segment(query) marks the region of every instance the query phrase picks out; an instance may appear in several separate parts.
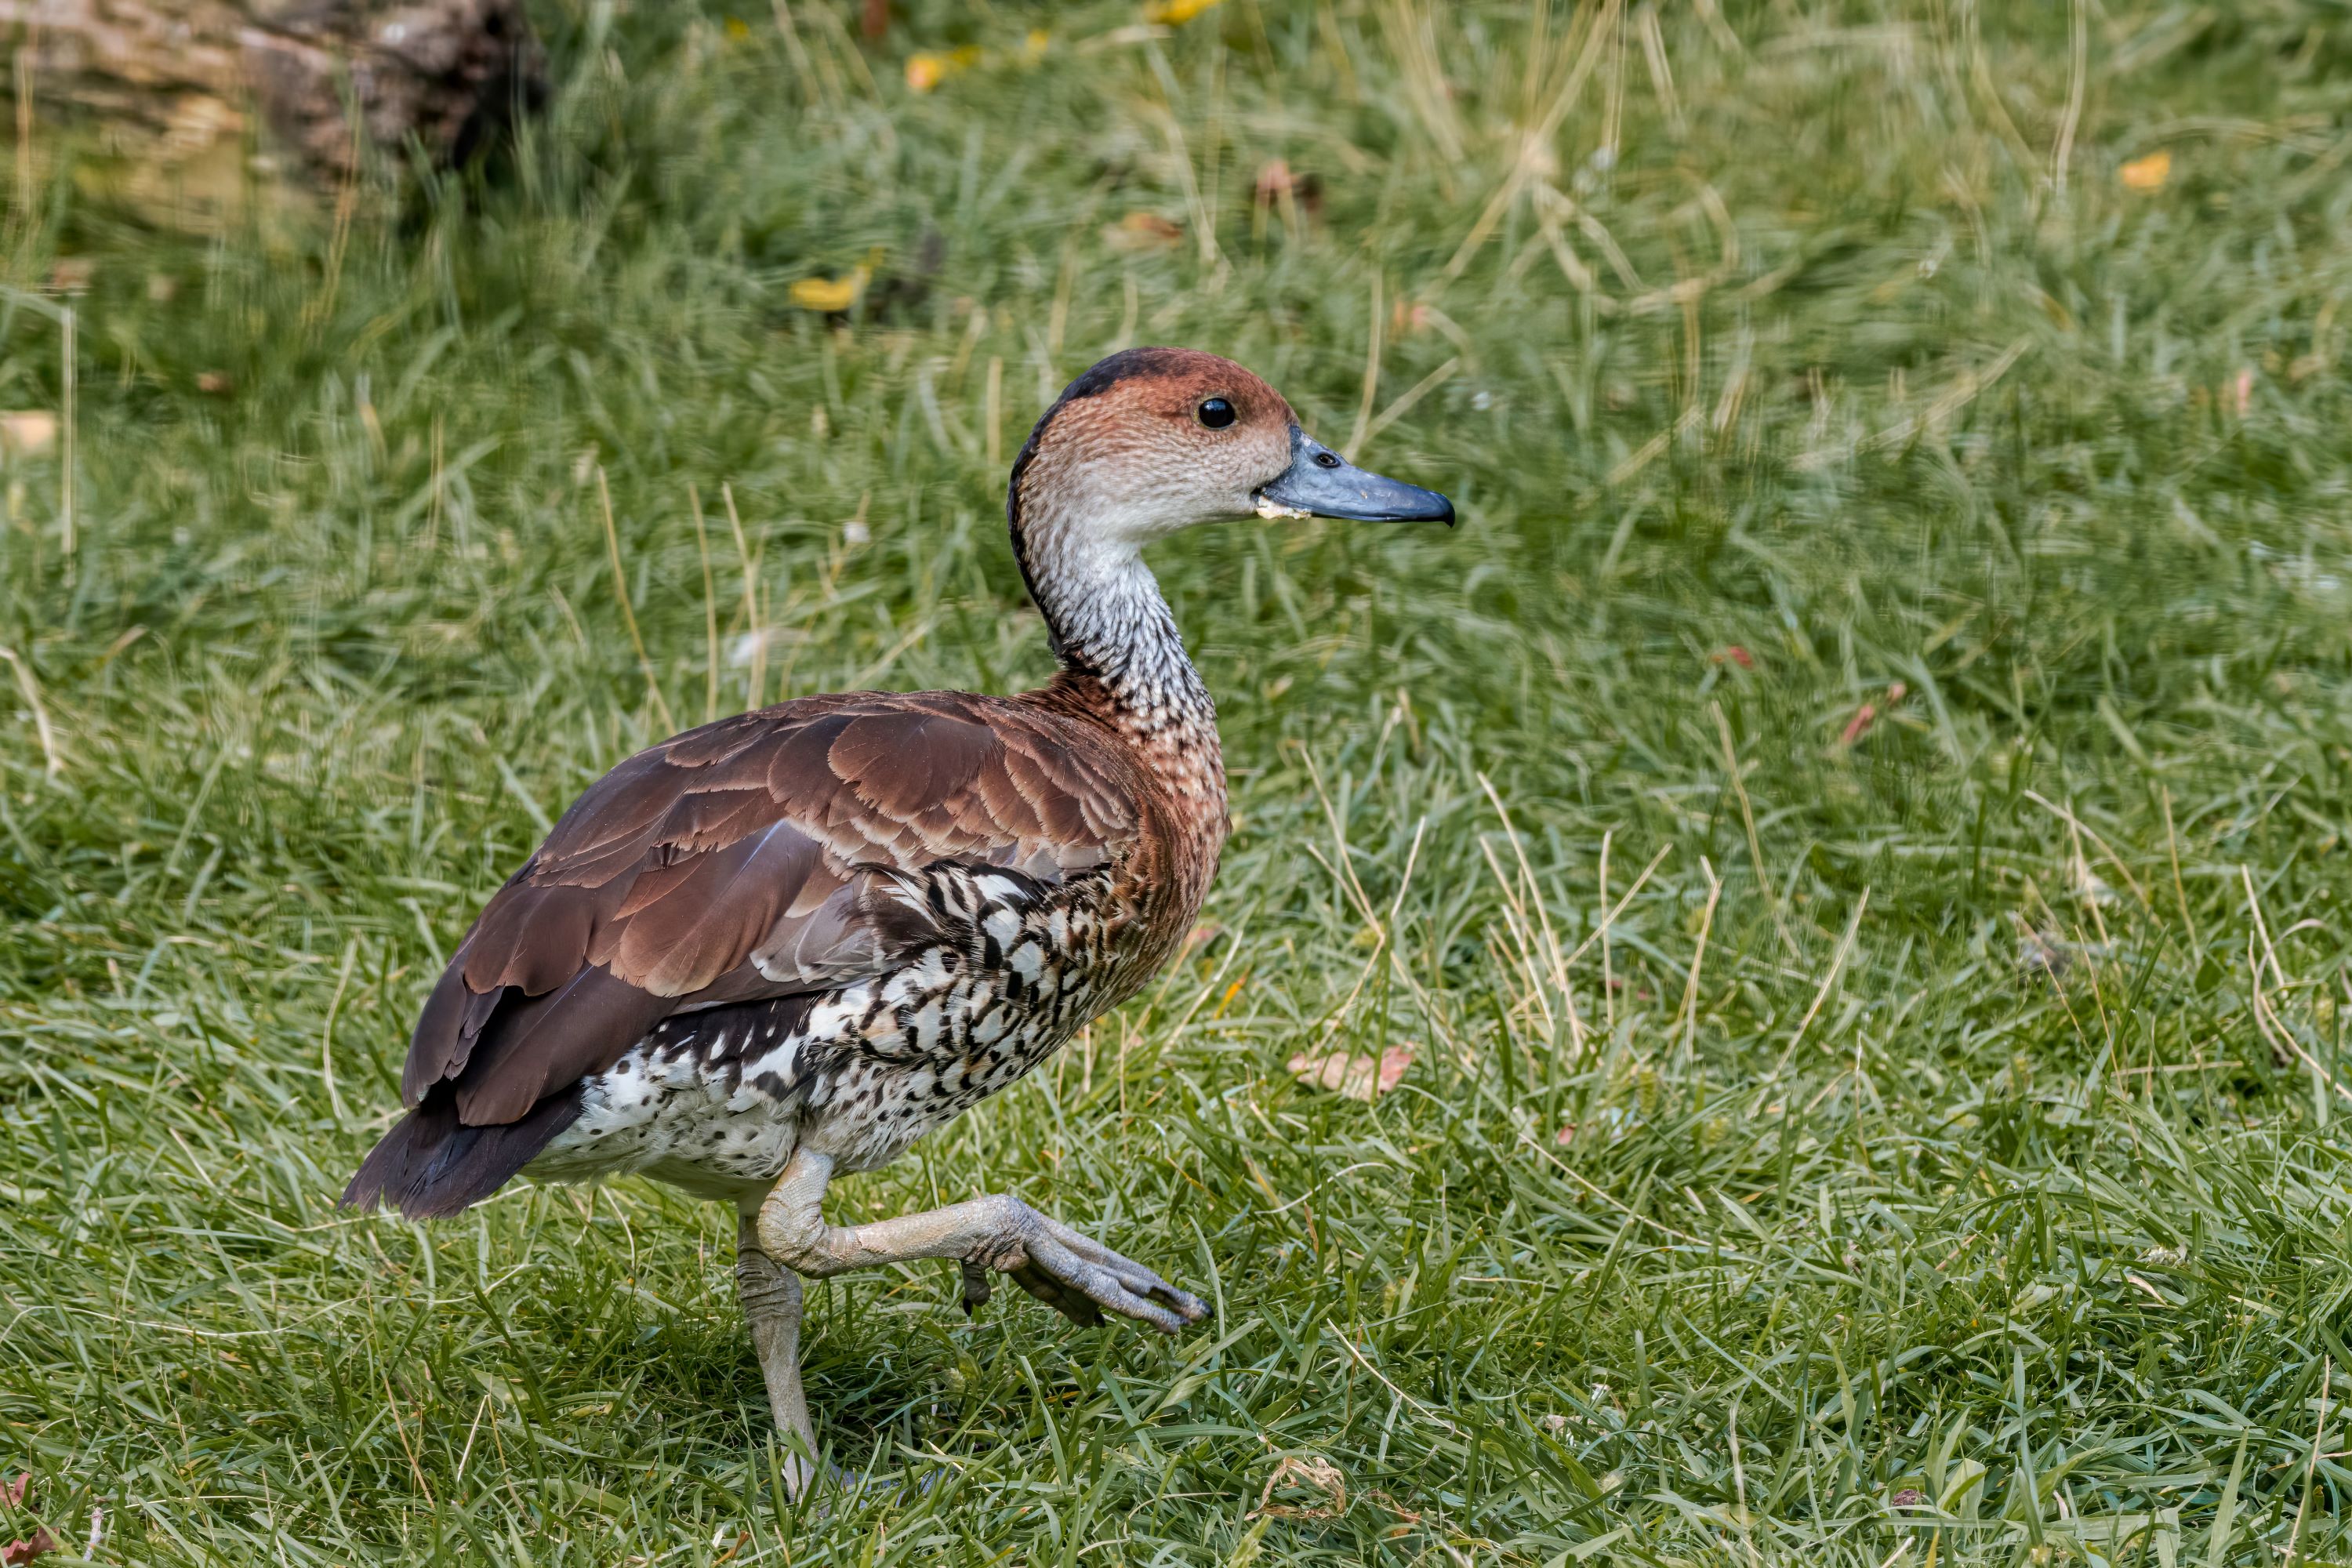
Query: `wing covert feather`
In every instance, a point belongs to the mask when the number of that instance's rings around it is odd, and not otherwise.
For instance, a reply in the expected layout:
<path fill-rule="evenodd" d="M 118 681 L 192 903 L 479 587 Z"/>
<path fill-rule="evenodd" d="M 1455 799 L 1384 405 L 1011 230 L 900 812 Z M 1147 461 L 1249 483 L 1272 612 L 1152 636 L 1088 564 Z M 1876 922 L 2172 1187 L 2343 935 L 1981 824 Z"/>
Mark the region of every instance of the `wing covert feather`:
<path fill-rule="evenodd" d="M 609 1065 L 664 1016 L 691 1007 L 823 987 L 871 967 L 880 950 L 866 917 L 871 868 L 910 869 L 950 858 L 1011 865 L 1049 878 L 1120 855 L 1138 835 L 1138 784 L 1125 757 L 1089 727 L 999 699 L 928 692 L 806 698 L 688 731 L 622 763 L 580 796 L 522 868 L 487 904 L 421 1011 L 403 1079 L 403 1099 L 413 1107 L 446 1084 L 467 1126 L 517 1121 L 546 1095 Z"/>

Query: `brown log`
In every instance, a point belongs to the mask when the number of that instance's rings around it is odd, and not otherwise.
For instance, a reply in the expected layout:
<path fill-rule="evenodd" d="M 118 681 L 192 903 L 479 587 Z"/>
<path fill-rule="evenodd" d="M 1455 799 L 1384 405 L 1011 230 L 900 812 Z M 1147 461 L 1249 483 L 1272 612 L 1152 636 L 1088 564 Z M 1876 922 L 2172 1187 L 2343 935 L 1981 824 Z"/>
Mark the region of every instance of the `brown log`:
<path fill-rule="evenodd" d="M 297 169 L 331 175 L 356 169 L 372 152 L 401 155 L 413 141 L 436 163 L 455 163 L 543 93 L 543 58 L 520 0 L 0 0 L 0 36 L 15 36 L 14 92 L 31 90 L 32 104 L 18 103 L 19 135 L 36 112 L 96 125 L 107 148 L 130 159 L 194 169 L 226 152 L 232 170 L 242 156 L 248 111 L 255 110 Z"/>

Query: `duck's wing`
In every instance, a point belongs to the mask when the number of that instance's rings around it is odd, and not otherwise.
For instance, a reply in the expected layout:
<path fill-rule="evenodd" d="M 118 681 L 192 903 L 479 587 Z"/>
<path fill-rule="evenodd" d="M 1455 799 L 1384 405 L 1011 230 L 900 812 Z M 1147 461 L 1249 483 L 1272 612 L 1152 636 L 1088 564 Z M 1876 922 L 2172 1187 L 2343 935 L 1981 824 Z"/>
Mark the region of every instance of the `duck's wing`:
<path fill-rule="evenodd" d="M 1071 724 L 1001 700 L 935 693 L 806 699 L 691 731 L 625 761 L 589 789 L 482 911 L 424 1007 L 405 1065 L 402 1097 L 415 1108 L 446 1085 L 459 1122 L 473 1127 L 520 1121 L 550 1095 L 612 1065 L 664 1016 L 692 1007 L 823 989 L 875 968 L 884 954 L 875 921 L 887 873 L 948 860 L 989 862 L 1049 879 L 1119 856 L 1138 834 L 1135 792 L 1114 751 Z"/>

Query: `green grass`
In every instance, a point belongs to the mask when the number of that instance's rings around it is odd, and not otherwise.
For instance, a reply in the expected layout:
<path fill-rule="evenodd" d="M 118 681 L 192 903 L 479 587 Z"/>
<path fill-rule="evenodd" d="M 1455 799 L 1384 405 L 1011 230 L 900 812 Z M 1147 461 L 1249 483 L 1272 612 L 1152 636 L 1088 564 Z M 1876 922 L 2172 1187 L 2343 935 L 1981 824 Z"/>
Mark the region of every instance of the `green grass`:
<path fill-rule="evenodd" d="M 72 552 L 58 450 L 7 458 L 0 561 L 0 1458 L 75 1545 L 102 1505 L 106 1563 L 2134 1563 L 2341 1558 L 2352 1482 L 2352 1062 L 2344 1058 L 2352 599 L 2352 21 L 2321 1 L 1557 5 L 1237 0 L 1156 33 L 1129 6 L 909 5 L 885 47 L 862 56 L 824 0 L 747 11 L 549 3 L 559 97 L 512 158 L 379 209 L 173 238 L 78 194 L 63 165 L 5 227 L 0 409 L 60 408 L 60 302 L 76 312 Z M 1209 913 L 1226 933 L 1026 1083 L 835 1200 L 854 1218 L 1010 1186 L 1212 1297 L 1216 1318 L 1184 1341 L 1069 1327 L 1016 1295 L 965 1321 L 943 1268 L 845 1279 L 813 1291 L 812 1402 L 845 1464 L 931 1482 L 785 1508 L 719 1211 L 647 1184 L 512 1192 L 436 1227 L 335 1212 L 331 1198 L 392 1110 L 409 1017 L 474 910 L 577 790 L 640 744 L 751 700 L 857 685 L 1020 687 L 1049 668 L 1001 531 L 1003 468 L 1046 398 L 1101 352 L 1154 340 L 1228 352 L 1270 376 L 1323 437 L 1458 500 L 1457 533 L 1255 524 L 1187 536 L 1157 561 L 1222 712 L 1239 826 Z M 1292 1054 L 1411 1041 L 1419 1057 L 1396 1093 L 1370 1107 L 1293 1084 Z M 869 263 L 875 281 L 844 323 L 795 308 L 789 285 Z M 901 86 L 907 49 L 983 51 L 930 94 Z M 1253 203 L 1272 160 L 1318 182 L 1316 202 Z M 1337 1467 L 1347 1507 L 1299 1479 L 1285 1458 Z M 46 293 L 60 257 L 91 264 L 86 293 Z M 2129 189 L 2123 163 L 2163 152 L 2162 189 Z"/>

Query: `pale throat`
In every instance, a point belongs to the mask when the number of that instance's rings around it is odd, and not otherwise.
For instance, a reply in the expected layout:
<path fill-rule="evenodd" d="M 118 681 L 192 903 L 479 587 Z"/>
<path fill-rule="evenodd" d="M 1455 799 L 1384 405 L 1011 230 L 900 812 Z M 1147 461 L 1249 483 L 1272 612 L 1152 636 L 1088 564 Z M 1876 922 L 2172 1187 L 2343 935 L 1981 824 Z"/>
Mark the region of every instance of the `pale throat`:
<path fill-rule="evenodd" d="M 1112 701 L 1115 721 L 1139 745 L 1216 746 L 1214 706 L 1185 648 L 1174 617 L 1136 542 L 1104 531 L 1049 524 L 1028 531 L 1022 542 L 1027 574 L 1061 667 L 1073 677 L 1091 678 Z"/>

